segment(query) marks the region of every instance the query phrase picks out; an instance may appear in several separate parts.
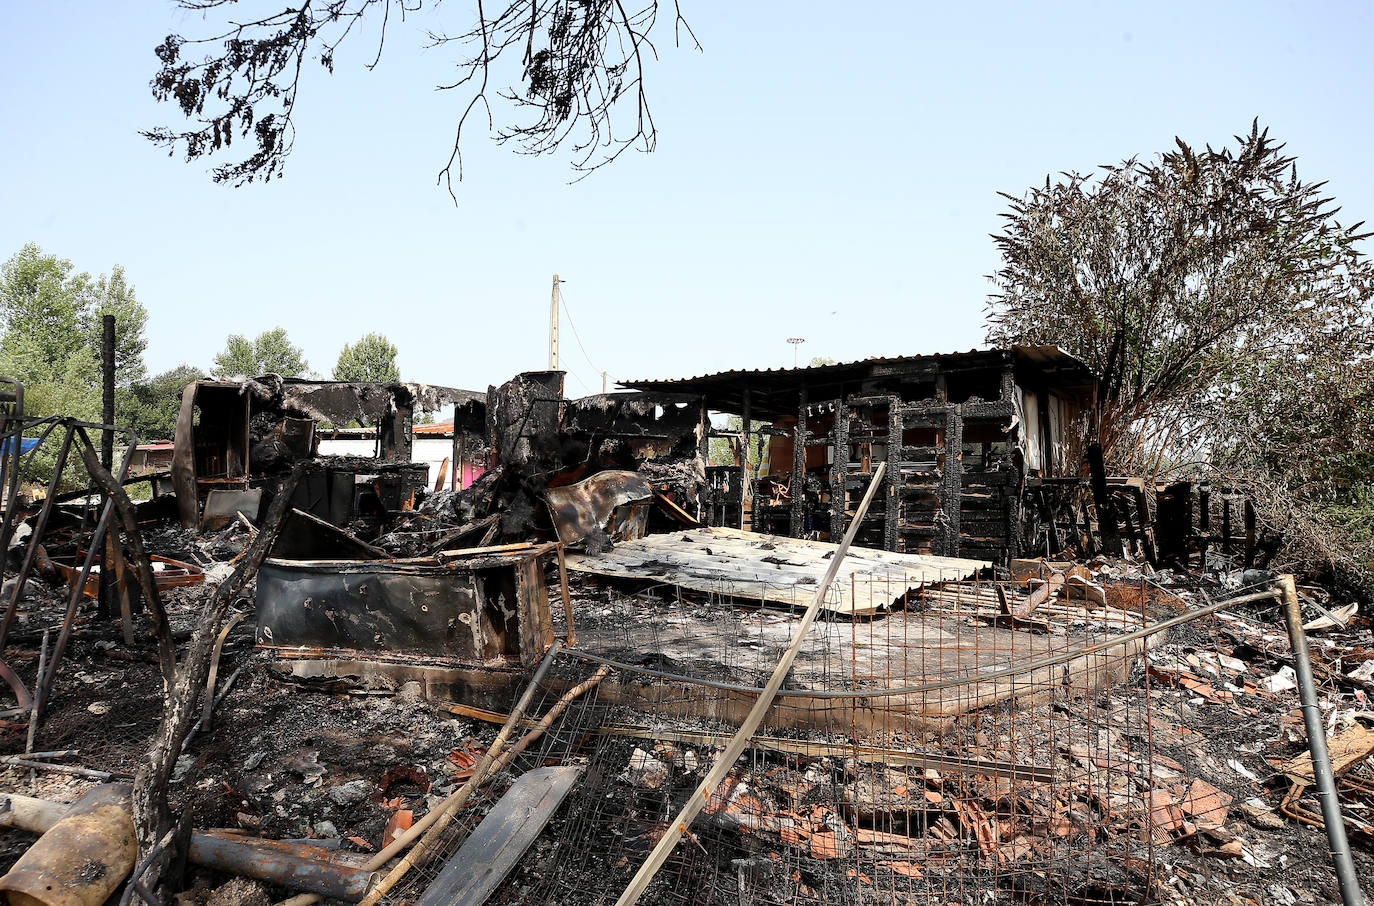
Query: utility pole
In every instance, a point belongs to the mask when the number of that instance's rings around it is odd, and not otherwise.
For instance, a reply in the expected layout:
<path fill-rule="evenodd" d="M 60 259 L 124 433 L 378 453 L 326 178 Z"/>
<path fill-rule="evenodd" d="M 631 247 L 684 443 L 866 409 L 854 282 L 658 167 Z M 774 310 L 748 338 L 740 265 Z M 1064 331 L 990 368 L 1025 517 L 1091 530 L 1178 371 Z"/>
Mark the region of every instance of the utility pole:
<path fill-rule="evenodd" d="M 602 379 L 602 395 L 607 394 L 608 390 L 608 372 L 604 371 L 601 373 Z"/>
<path fill-rule="evenodd" d="M 559 371 L 559 288 L 560 280 L 558 275 L 553 274 L 552 284 L 550 316 L 549 371 Z"/>
<path fill-rule="evenodd" d="M 798 367 L 798 349 L 799 345 L 805 342 L 805 338 L 795 337 L 790 337 L 786 341 L 793 346 L 794 352 L 794 368 Z"/>

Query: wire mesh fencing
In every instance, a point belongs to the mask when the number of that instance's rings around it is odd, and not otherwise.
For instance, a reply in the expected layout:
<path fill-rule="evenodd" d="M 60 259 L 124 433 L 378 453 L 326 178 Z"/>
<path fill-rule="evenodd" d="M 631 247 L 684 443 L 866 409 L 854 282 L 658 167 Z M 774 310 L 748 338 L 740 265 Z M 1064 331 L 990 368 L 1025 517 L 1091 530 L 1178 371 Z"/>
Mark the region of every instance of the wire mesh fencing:
<path fill-rule="evenodd" d="M 1155 849 L 1168 839 L 1154 782 L 1150 682 L 1142 657 L 1152 643 L 1145 588 L 1083 589 L 1080 595 L 1031 601 L 1019 588 L 987 581 L 918 582 L 891 571 L 857 579 L 846 601 L 872 596 L 873 607 L 845 607 L 846 596 L 832 592 L 833 610 L 812 628 L 765 722 L 650 886 L 642 902 L 682 904 L 886 903 L 1122 903 L 1146 900 L 1154 879 Z M 797 614 L 740 598 L 737 588 L 702 591 L 667 584 L 634 590 L 599 585 L 578 600 L 577 646 L 561 654 L 536 692 L 537 716 L 599 669 L 605 673 L 447 831 L 429 859 L 388 895 L 394 905 L 419 899 L 514 778 L 535 767 L 558 764 L 581 768 L 577 785 L 489 903 L 613 904 L 710 768 L 754 702 L 799 622 Z"/>

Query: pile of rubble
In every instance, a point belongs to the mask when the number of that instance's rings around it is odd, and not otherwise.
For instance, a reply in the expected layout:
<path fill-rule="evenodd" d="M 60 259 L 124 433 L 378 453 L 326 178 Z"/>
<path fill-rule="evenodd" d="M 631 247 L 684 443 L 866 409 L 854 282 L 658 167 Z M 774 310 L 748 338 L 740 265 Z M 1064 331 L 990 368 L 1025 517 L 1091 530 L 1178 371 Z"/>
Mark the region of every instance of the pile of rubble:
<path fill-rule="evenodd" d="M 615 395 L 567 402 L 553 374 L 521 376 L 455 412 L 454 434 L 482 429 L 468 446 L 487 468 L 464 488 L 415 478 L 404 460 L 320 456 L 312 437 L 319 419 L 355 414 L 404 427 L 427 391 L 203 383 L 188 390 L 176 492 L 134 504 L 123 471 L 87 462 L 94 486 L 65 500 L 6 498 L 7 583 L 1 671 L 12 691 L 0 714 L 0 889 L 43 904 L 52 885 L 93 906 L 111 896 L 214 906 L 315 901 L 418 903 L 617 902 L 625 890 L 650 903 L 1226 902 L 1292 905 L 1349 896 L 1332 865 L 1318 787 L 1330 768 L 1357 876 L 1374 876 L 1374 633 L 1366 611 L 1264 571 L 1169 572 L 1132 557 L 999 563 L 859 547 L 703 525 L 700 413 L 680 398 Z M 1286 618 L 1301 605 L 1310 656 L 1293 650 Z M 1320 722 L 1330 754 L 1311 750 L 1302 705 Z M 1303 702 L 1306 671 L 1315 679 L 1316 700 Z"/>

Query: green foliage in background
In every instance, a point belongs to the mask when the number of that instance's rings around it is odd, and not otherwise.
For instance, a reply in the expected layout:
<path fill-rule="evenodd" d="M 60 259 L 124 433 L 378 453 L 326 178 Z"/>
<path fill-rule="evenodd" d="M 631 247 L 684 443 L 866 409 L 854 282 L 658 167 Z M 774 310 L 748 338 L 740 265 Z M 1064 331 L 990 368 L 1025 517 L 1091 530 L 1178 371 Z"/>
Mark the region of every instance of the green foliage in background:
<path fill-rule="evenodd" d="M 121 423 L 131 427 L 141 442 L 173 439 L 183 389 L 189 384 L 207 376 L 202 369 L 186 364 L 182 364 L 133 385 L 125 412 L 125 420 Z"/>
<path fill-rule="evenodd" d="M 27 415 L 62 415 L 99 423 L 101 419 L 101 357 L 102 315 L 115 315 L 116 347 L 116 424 L 127 415 L 133 387 L 145 377 L 143 354 L 147 345 L 145 334 L 147 315 L 120 265 L 113 266 L 109 274 L 96 277 L 77 271 L 72 263 L 29 243 L 0 266 L 0 373 L 24 383 Z M 34 456 L 31 479 L 48 481 L 55 463 L 57 442 L 50 442 Z M 69 467 L 62 487 L 80 486 L 86 479 L 78 461 Z"/>
<path fill-rule="evenodd" d="M 1286 534 L 1285 557 L 1315 572 L 1325 572 L 1374 592 L 1374 545 L 1364 527 L 1374 522 L 1374 411 L 1374 267 L 1362 248 L 1371 234 L 1338 222 L 1335 200 L 1322 194 L 1325 183 L 1301 180 L 1295 158 L 1256 124 L 1231 147 L 1197 149 L 1178 139 L 1175 149 L 1147 160 L 1133 158 L 1090 175 L 1070 173 L 1009 200 L 1003 232 L 994 237 L 1003 258 L 989 310 L 989 340 L 998 345 L 1052 343 L 1081 358 L 1100 379 L 1091 428 L 1118 473 L 1213 479 L 1249 492 L 1270 526 Z"/>
<path fill-rule="evenodd" d="M 383 335 L 378 333 L 368 333 L 352 344 L 344 344 L 333 371 L 333 378 L 340 381 L 361 382 L 396 382 L 401 379 L 396 361 L 399 349 Z"/>
<path fill-rule="evenodd" d="M 309 373 L 309 367 L 302 349 L 291 342 L 284 328 L 278 327 L 261 333 L 251 341 L 239 334 L 231 334 L 227 339 L 225 348 L 214 357 L 213 375 L 218 378 L 255 377 L 266 374 L 275 374 L 285 377 L 306 377 Z"/>

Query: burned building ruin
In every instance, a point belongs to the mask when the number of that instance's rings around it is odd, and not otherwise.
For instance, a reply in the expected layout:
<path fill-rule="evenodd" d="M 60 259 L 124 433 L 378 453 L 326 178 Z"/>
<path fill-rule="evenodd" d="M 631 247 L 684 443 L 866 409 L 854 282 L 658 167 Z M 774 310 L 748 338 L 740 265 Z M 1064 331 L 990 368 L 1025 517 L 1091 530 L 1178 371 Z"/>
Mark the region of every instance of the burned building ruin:
<path fill-rule="evenodd" d="M 627 388 L 699 395 L 706 410 L 740 417 L 739 432 L 710 432 L 731 439 L 736 463 L 711 467 L 706 514 L 708 523 L 790 536 L 838 539 L 844 532 L 878 462 L 888 463 L 883 487 L 858 536 L 862 544 L 891 551 L 974 557 L 1004 562 L 1024 549 L 1023 494 L 1028 478 L 1078 477 L 1096 385 L 1087 366 L 1053 346 L 885 358 L 793 369 L 738 370 L 681 379 L 626 381 Z"/>

